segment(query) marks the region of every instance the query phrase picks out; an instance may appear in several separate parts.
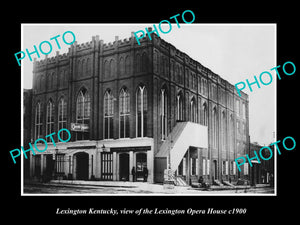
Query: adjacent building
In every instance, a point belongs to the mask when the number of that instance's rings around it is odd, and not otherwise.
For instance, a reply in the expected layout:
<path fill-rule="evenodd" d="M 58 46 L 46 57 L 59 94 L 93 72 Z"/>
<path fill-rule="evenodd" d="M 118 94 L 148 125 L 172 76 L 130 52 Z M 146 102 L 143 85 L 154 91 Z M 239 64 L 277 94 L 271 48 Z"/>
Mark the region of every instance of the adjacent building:
<path fill-rule="evenodd" d="M 244 92 L 240 98 L 236 92 L 234 86 L 172 45 L 153 33 L 150 41 L 148 37 L 140 39 L 141 45 L 138 45 L 132 32 L 130 39 L 119 40 L 117 36 L 114 42 L 106 44 L 96 36 L 88 43 L 79 44 L 75 42 L 66 54 L 57 53 L 55 57 L 33 62 L 33 82 L 31 116 L 24 119 L 31 119 L 31 140 L 36 140 L 64 128 L 69 129 L 72 136 L 70 142 L 62 143 L 55 139 L 56 147 L 52 146 L 50 137 L 47 151 L 30 156 L 30 178 L 34 177 L 88 180 L 133 180 L 142 181 L 147 172 L 147 182 L 163 182 L 165 169 L 171 168 L 177 176 L 187 181 L 202 176 L 206 182 L 212 183 L 216 180 L 237 181 L 238 178 L 249 179 L 248 165 L 243 166 L 242 173 L 237 170 L 234 159 L 249 153 L 249 122 L 248 97 Z"/>
<path fill-rule="evenodd" d="M 274 168 L 275 156 L 274 154 L 271 158 L 271 154 L 270 151 L 265 148 L 261 151 L 262 156 L 267 159 L 270 158 L 269 160 L 264 160 L 260 158 L 259 161 L 255 158 L 254 150 L 258 155 L 259 153 L 261 148 L 265 147 L 258 144 L 259 143 L 253 142 L 255 143 L 250 143 L 250 147 L 249 158 L 253 158 L 251 161 L 252 165 L 251 170 L 251 176 L 250 180 L 252 185 L 261 184 L 269 184 L 274 185 Z M 269 146 L 273 153 L 272 154 L 275 152 L 274 149 L 274 145 L 270 146 Z"/>

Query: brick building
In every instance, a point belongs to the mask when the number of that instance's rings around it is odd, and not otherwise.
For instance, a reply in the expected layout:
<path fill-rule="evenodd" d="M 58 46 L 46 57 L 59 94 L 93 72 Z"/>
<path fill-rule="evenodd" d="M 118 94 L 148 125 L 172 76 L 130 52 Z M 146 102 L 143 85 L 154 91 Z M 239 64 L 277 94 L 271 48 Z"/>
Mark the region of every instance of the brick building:
<path fill-rule="evenodd" d="M 140 39 L 141 45 L 138 45 L 132 33 L 129 39 L 119 40 L 117 35 L 114 42 L 106 44 L 95 35 L 90 42 L 81 44 L 74 43 L 66 54 L 57 53 L 55 57 L 33 62 L 33 91 L 31 125 L 31 133 L 32 141 L 41 138 L 62 128 L 70 129 L 72 136 L 68 143 L 58 143 L 56 148 L 50 143 L 47 151 L 30 156 L 30 177 L 61 177 L 65 179 L 133 180 L 132 167 L 136 170 L 136 180 L 142 180 L 146 167 L 148 171 L 147 182 L 162 182 L 165 168 L 171 168 L 179 176 L 188 181 L 193 177 L 203 176 L 204 180 L 210 183 L 214 180 L 228 180 L 235 181 L 239 178 L 248 178 L 248 169 L 246 165 L 241 173 L 236 169 L 234 158 L 247 154 L 249 138 L 248 96 L 244 92 L 240 98 L 231 84 L 156 35 L 152 33 L 152 41 L 147 37 Z"/>

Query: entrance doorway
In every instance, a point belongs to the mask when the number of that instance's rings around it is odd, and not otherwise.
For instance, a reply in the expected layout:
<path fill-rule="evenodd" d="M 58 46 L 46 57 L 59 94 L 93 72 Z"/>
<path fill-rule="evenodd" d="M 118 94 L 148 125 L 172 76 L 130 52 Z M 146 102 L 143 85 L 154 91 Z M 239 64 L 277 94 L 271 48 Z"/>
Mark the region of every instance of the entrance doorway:
<path fill-rule="evenodd" d="M 113 180 L 113 154 L 110 152 L 102 152 L 101 157 L 101 176 L 101 180 L 109 180 L 107 181 Z"/>
<path fill-rule="evenodd" d="M 213 174 L 214 178 L 213 179 L 217 180 L 218 178 L 217 174 L 218 176 L 217 167 L 217 160 L 213 160 Z"/>
<path fill-rule="evenodd" d="M 119 155 L 119 179 L 122 181 L 129 181 L 129 154 L 125 153 L 123 153 Z"/>
<path fill-rule="evenodd" d="M 146 153 L 137 153 L 136 156 L 136 180 L 139 181 L 143 181 L 144 179 L 144 168 L 147 168 L 147 157 Z"/>
<path fill-rule="evenodd" d="M 46 157 L 46 167 L 44 173 L 45 180 L 47 181 L 51 180 L 52 176 L 54 172 L 54 163 L 55 161 L 53 159 L 53 155 L 51 154 L 47 154 L 43 157 Z"/>
<path fill-rule="evenodd" d="M 89 158 L 89 157 L 88 153 L 83 152 L 79 152 L 79 153 L 74 154 L 76 162 L 76 179 L 79 180 L 88 180 L 88 170 L 89 162 L 88 164 Z"/>

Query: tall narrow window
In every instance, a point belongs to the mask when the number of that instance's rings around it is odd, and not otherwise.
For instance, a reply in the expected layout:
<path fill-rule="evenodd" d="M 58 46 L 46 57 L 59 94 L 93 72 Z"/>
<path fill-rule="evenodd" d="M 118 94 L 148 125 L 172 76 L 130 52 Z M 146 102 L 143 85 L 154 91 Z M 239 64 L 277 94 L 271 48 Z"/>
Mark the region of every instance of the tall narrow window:
<path fill-rule="evenodd" d="M 216 148 L 217 146 L 217 111 L 215 107 L 213 110 L 213 147 Z"/>
<path fill-rule="evenodd" d="M 43 126 L 42 119 L 42 115 L 41 104 L 39 101 L 36 105 L 35 114 L 35 139 L 37 139 L 41 137 L 42 137 L 42 124 Z"/>
<path fill-rule="evenodd" d="M 235 104 L 236 110 L 236 115 L 239 116 L 240 114 L 239 100 L 237 98 L 236 101 L 236 106 Z"/>
<path fill-rule="evenodd" d="M 207 106 L 205 102 L 203 105 L 203 125 L 207 126 L 208 125 L 207 118 Z"/>
<path fill-rule="evenodd" d="M 47 114 L 46 119 L 47 117 L 46 126 L 46 133 L 47 135 L 53 133 L 54 131 L 54 105 L 51 99 L 48 101 L 47 108 Z M 49 137 L 51 136 L 47 137 L 47 142 L 50 142 L 51 141 L 51 137 Z"/>
<path fill-rule="evenodd" d="M 242 113 L 243 119 L 246 119 L 246 107 L 244 101 L 242 104 Z"/>
<path fill-rule="evenodd" d="M 161 132 L 161 140 L 165 140 L 167 136 L 167 108 L 168 110 L 167 103 L 168 105 L 167 98 L 167 92 L 165 88 L 163 88 L 162 90 L 161 88 L 160 104 L 161 102 L 160 110 Z"/>
<path fill-rule="evenodd" d="M 113 138 L 113 132 L 114 134 L 113 126 L 114 108 L 114 104 L 113 95 L 112 95 L 110 90 L 109 90 L 105 92 L 104 97 L 104 139 L 109 139 Z"/>
<path fill-rule="evenodd" d="M 63 129 L 61 128 L 66 128 L 67 126 L 67 106 L 66 102 L 62 96 L 59 101 L 58 108 L 58 130 Z M 61 139 L 65 140 L 68 139 L 67 133 L 65 132 L 63 132 L 63 138 Z"/>
<path fill-rule="evenodd" d="M 233 115 L 231 115 L 230 118 L 230 139 L 229 137 L 230 145 L 230 152 L 232 152 L 233 154 L 234 150 L 234 124 Z"/>
<path fill-rule="evenodd" d="M 136 116 L 137 122 L 136 121 L 137 126 L 137 130 L 136 128 L 137 133 L 137 137 L 143 137 L 147 136 L 147 106 L 148 108 L 147 101 L 147 90 L 144 85 L 143 87 L 139 86 L 137 90 L 136 96 L 137 108 L 137 114 L 136 112 L 137 118 Z"/>
<path fill-rule="evenodd" d="M 193 97 L 190 103 L 190 120 L 191 122 L 195 122 L 195 123 L 197 122 L 196 117 L 196 113 L 197 115 L 196 110 L 196 102 L 194 98 Z"/>
<path fill-rule="evenodd" d="M 183 96 L 181 91 L 177 96 L 177 120 L 179 121 L 183 121 Z"/>
<path fill-rule="evenodd" d="M 90 98 L 88 93 L 86 89 L 82 89 L 79 93 L 77 98 L 76 107 L 76 122 L 82 124 L 83 129 L 80 131 L 76 132 L 76 140 L 88 140 L 89 138 L 89 127 L 88 129 L 90 118 Z"/>
<path fill-rule="evenodd" d="M 226 150 L 226 133 L 227 135 L 226 128 L 226 116 L 224 110 L 222 113 L 222 119 L 221 123 L 222 127 L 222 149 L 224 153 Z"/>
<path fill-rule="evenodd" d="M 120 124 L 119 128 L 120 138 L 128 138 L 130 135 L 130 125 L 129 121 L 130 111 L 130 96 L 128 91 L 126 88 L 122 88 L 120 94 L 119 98 Z"/>

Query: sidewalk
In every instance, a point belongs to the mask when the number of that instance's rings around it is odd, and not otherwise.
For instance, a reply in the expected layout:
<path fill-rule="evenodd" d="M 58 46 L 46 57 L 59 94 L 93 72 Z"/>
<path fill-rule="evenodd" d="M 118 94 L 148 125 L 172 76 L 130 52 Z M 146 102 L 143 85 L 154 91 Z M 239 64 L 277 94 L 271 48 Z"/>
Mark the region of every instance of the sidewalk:
<path fill-rule="evenodd" d="M 165 192 L 166 190 L 173 190 L 168 188 L 162 184 L 153 183 L 141 182 L 117 181 L 94 181 L 72 180 L 51 180 L 50 184 L 56 184 L 73 185 L 90 186 L 109 187 L 130 188 L 136 188 L 147 191 L 156 191 L 154 192 L 160 191 Z M 218 186 L 214 185 L 207 189 L 210 191 L 231 190 L 237 190 L 255 188 L 261 188 L 270 187 L 270 185 L 268 184 L 256 184 L 256 186 L 245 185 L 225 186 L 227 185 L 222 186 Z M 175 192 L 179 191 L 198 190 L 199 192 L 199 188 L 193 188 L 189 186 L 174 186 Z"/>
<path fill-rule="evenodd" d="M 181 186 L 174 186 L 174 188 L 168 188 L 162 184 L 155 184 L 144 182 L 140 182 L 118 181 L 92 181 L 70 180 L 51 180 L 49 184 L 62 185 L 77 185 L 89 187 L 95 186 L 102 187 L 128 188 L 134 190 L 140 190 L 144 192 L 149 192 L 165 194 L 173 194 L 192 193 L 199 192 L 198 190 L 194 190 L 189 187 L 190 186 L 185 187 Z"/>

